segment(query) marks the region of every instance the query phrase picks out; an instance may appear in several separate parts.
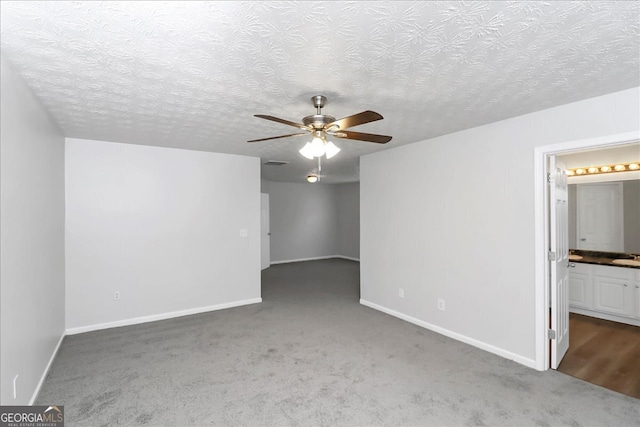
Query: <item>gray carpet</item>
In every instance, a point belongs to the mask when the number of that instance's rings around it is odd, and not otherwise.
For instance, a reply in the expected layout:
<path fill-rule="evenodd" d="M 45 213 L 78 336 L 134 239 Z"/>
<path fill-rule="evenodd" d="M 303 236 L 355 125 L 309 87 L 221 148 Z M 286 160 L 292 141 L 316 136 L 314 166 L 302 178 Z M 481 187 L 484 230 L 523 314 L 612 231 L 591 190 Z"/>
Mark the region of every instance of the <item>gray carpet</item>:
<path fill-rule="evenodd" d="M 175 426 L 432 426 L 494 425 L 515 426 L 543 425 L 640 426 L 640 401 L 553 371 L 539 372 L 360 305 L 358 263 L 338 259 L 272 266 L 263 272 L 263 303 L 180 318 L 66 337 L 36 404 L 63 404 L 68 426 L 130 425 Z"/>

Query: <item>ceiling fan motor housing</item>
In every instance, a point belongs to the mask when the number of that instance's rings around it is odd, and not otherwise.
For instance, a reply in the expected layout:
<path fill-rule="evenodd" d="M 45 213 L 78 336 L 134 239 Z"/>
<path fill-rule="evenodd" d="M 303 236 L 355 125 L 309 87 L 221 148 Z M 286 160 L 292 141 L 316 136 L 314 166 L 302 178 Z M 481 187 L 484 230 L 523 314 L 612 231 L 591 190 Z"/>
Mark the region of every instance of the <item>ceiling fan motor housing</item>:
<path fill-rule="evenodd" d="M 333 116 L 327 115 L 317 114 L 315 115 L 307 116 L 302 119 L 303 123 L 307 126 L 309 126 L 319 130 L 324 128 L 324 126 L 337 120 Z"/>

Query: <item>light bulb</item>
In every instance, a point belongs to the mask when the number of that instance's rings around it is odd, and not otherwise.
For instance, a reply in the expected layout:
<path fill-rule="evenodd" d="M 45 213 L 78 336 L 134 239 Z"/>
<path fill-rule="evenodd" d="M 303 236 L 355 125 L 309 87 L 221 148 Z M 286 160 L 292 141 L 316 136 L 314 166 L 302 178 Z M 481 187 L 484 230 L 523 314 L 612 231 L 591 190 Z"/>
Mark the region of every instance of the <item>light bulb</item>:
<path fill-rule="evenodd" d="M 314 183 L 318 181 L 318 176 L 314 174 L 311 174 L 307 176 L 307 181 L 310 183 Z"/>
<path fill-rule="evenodd" d="M 600 169 L 601 172 L 608 172 L 612 169 L 608 166 L 602 166 Z"/>
<path fill-rule="evenodd" d="M 578 175 L 581 175 L 585 173 L 584 169 L 578 168 L 580 169 L 576 169 L 575 173 Z"/>
<path fill-rule="evenodd" d="M 588 173 L 595 173 L 599 170 L 598 169 L 594 167 L 591 167 L 587 169 Z"/>
<path fill-rule="evenodd" d="M 325 143 L 324 147 L 327 160 L 328 159 L 330 159 L 341 151 L 341 149 L 336 146 L 333 142 L 330 141 Z"/>
<path fill-rule="evenodd" d="M 629 169 L 632 170 L 636 170 L 640 169 L 640 165 L 635 163 L 631 163 L 633 164 L 629 164 Z"/>
<path fill-rule="evenodd" d="M 625 167 L 626 166 L 618 164 L 620 165 L 615 165 L 614 168 L 616 171 L 621 171 L 625 170 Z"/>

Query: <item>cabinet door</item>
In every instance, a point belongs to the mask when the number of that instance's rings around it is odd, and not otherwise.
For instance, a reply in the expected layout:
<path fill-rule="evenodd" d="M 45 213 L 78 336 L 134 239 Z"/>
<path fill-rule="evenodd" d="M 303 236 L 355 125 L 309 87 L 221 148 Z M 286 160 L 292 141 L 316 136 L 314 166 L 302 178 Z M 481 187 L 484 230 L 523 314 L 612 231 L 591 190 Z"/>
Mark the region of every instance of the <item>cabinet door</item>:
<path fill-rule="evenodd" d="M 574 271 L 570 271 L 569 278 L 569 305 L 571 306 L 589 309 L 593 309 L 593 293 L 592 278 L 590 274 L 581 273 Z"/>
<path fill-rule="evenodd" d="M 633 294 L 634 288 L 633 284 L 630 280 L 626 279 L 615 278 L 599 276 L 594 276 L 594 309 L 604 312 L 629 317 L 634 317 L 633 302 L 634 297 Z"/>

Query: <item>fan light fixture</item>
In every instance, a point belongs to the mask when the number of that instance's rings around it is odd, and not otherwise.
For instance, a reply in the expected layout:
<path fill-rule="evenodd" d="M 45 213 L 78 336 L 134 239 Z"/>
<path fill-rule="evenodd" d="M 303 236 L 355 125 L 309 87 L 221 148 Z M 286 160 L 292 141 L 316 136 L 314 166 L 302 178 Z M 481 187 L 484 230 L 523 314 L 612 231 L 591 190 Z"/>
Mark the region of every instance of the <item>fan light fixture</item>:
<path fill-rule="evenodd" d="M 315 174 L 311 174 L 307 176 L 307 181 L 310 183 L 316 183 L 318 180 L 318 176 Z"/>
<path fill-rule="evenodd" d="M 299 151 L 305 158 L 311 159 L 325 155 L 327 159 L 329 159 L 336 155 L 340 150 L 332 141 L 326 141 L 326 137 L 322 131 L 315 131 L 312 141 L 306 143 L 303 148 Z"/>

